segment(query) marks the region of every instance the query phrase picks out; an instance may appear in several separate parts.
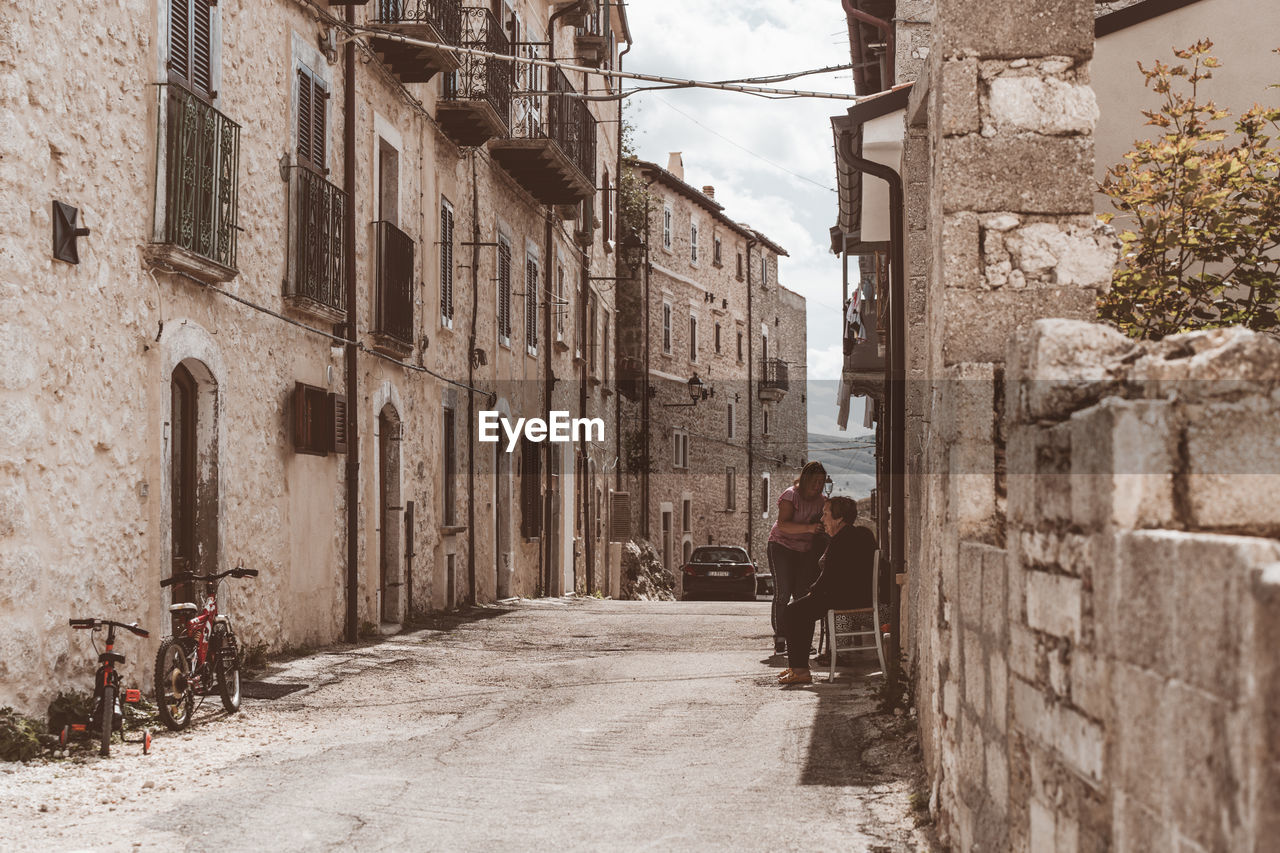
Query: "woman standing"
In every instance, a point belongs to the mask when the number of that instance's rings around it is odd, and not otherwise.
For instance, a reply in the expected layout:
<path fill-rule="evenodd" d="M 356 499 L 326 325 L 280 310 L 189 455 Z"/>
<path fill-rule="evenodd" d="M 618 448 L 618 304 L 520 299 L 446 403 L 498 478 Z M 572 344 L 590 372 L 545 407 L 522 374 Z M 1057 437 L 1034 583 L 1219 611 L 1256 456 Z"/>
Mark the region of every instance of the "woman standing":
<path fill-rule="evenodd" d="M 782 621 L 783 612 L 793 596 L 803 595 L 816 575 L 815 536 L 824 532 L 821 517 L 825 499 L 823 492 L 827 477 L 824 467 L 816 460 L 805 465 L 799 477 L 792 486 L 782 492 L 778 499 L 778 519 L 768 537 L 768 558 L 774 581 L 774 594 L 772 610 L 775 654 L 783 654 L 786 650 Z"/>

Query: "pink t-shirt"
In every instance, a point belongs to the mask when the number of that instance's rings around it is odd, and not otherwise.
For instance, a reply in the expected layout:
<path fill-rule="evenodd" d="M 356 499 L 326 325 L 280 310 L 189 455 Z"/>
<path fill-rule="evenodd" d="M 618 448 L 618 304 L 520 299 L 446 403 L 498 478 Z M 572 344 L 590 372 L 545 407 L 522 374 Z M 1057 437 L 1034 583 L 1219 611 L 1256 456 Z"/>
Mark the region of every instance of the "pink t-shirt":
<path fill-rule="evenodd" d="M 783 491 L 778 499 L 779 512 L 784 502 L 791 503 L 794 507 L 792 522 L 803 523 L 815 523 L 821 521 L 822 510 L 826 499 L 821 493 L 812 500 L 802 500 L 798 487 L 792 486 Z M 768 542 L 775 542 L 795 551 L 806 552 L 811 550 L 814 533 L 799 534 L 791 533 L 782 533 L 776 521 L 768 538 Z"/>

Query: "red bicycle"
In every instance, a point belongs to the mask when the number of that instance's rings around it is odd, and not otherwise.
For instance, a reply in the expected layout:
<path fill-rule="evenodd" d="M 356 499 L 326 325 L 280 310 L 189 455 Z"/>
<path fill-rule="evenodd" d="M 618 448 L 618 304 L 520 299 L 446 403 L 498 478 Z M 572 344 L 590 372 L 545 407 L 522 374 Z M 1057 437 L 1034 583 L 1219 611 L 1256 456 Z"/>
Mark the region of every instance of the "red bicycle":
<path fill-rule="evenodd" d="M 123 711 L 122 702 L 139 702 L 138 690 L 121 691 L 121 677 L 117 669 L 117 665 L 123 665 L 126 659 L 124 655 L 114 651 L 116 628 L 125 629 L 142 638 L 148 638 L 150 633 L 136 625 L 94 618 L 69 619 L 70 626 L 79 629 L 88 629 L 96 632 L 106 627 L 107 633 L 104 650 L 98 654 L 99 666 L 95 675 L 94 702 L 87 726 L 89 731 L 100 733 L 100 755 L 109 756 L 111 738 L 114 731 L 119 730 L 123 736 Z M 73 734 L 86 728 L 83 724 L 73 723 L 64 727 L 59 736 L 64 746 Z M 149 751 L 151 737 L 149 732 L 144 732 L 144 753 Z"/>
<path fill-rule="evenodd" d="M 160 719 L 171 730 L 180 730 L 189 724 L 195 709 L 195 698 L 210 696 L 216 688 L 225 711 L 232 714 L 239 710 L 241 697 L 238 646 L 229 616 L 218 611 L 217 592 L 220 581 L 226 577 L 240 578 L 258 576 L 258 570 L 237 567 L 220 573 L 208 575 L 183 574 L 163 580 L 162 587 L 191 582 L 205 582 L 208 592 L 203 609 L 192 603 L 174 603 L 169 608 L 173 618 L 172 635 L 162 642 L 157 654 L 155 672 L 155 688 Z"/>

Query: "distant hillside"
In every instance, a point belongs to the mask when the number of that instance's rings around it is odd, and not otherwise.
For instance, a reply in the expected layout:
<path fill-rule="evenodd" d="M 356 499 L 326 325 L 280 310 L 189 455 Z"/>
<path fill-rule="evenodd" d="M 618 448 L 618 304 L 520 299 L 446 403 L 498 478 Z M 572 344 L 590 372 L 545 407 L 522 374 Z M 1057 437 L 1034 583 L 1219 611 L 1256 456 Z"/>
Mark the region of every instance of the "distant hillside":
<path fill-rule="evenodd" d="M 871 437 L 861 436 L 835 436 L 810 433 L 808 437 L 809 451 L 808 458 L 822 462 L 833 482 L 833 494 L 850 496 L 859 499 L 867 497 L 875 487 L 874 443 Z"/>

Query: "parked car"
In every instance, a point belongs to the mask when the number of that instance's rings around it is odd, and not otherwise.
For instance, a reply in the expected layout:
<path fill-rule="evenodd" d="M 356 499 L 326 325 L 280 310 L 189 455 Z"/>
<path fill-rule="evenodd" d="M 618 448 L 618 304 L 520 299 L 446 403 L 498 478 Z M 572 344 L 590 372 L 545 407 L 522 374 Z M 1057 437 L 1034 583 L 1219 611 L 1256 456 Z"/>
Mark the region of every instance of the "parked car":
<path fill-rule="evenodd" d="M 688 562 L 682 567 L 683 581 L 683 599 L 689 599 L 698 596 L 703 596 L 741 600 L 755 600 L 757 587 L 756 568 L 744 548 L 729 546 L 703 546 L 693 549 Z"/>

